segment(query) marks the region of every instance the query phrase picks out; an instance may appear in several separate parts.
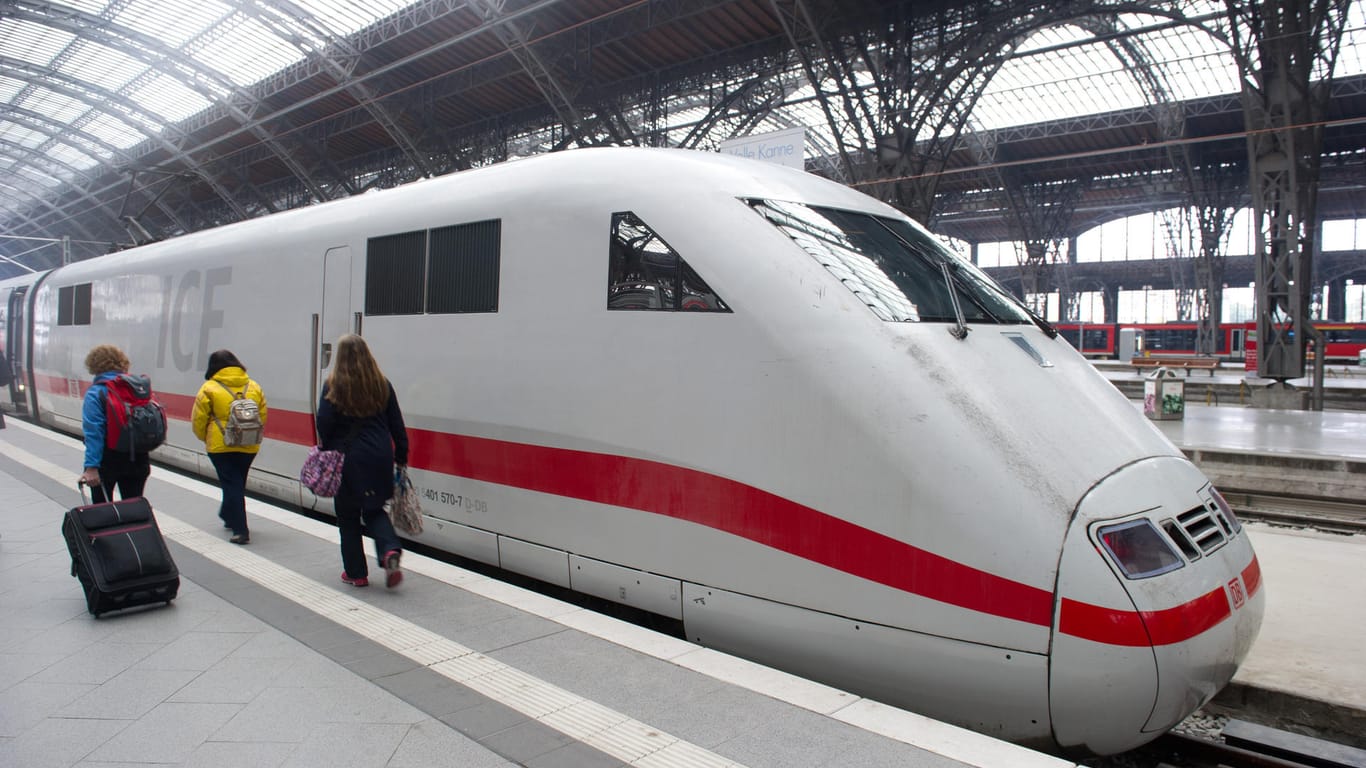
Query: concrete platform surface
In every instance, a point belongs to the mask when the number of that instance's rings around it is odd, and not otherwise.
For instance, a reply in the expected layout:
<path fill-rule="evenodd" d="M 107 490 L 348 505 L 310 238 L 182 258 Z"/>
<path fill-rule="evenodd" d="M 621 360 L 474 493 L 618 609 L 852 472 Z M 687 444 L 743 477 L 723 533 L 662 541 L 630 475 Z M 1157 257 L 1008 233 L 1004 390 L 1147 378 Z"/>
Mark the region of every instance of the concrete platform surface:
<path fill-rule="evenodd" d="M 343 585 L 334 527 L 257 500 L 248 500 L 253 542 L 245 548 L 229 544 L 217 518 L 218 489 L 195 479 L 155 467 L 147 491 L 181 572 L 182 590 L 172 605 L 90 618 L 60 533 L 61 514 L 80 501 L 73 483 L 80 457 L 77 441 L 12 420 L 0 439 L 0 697 L 0 766 L 105 768 L 144 765 L 319 768 L 434 766 L 560 768 L 744 768 L 847 766 L 914 768 L 989 767 L 1072 768 L 1075 764 L 864 699 L 650 631 L 413 553 L 404 556 L 406 579 L 398 589 Z"/>

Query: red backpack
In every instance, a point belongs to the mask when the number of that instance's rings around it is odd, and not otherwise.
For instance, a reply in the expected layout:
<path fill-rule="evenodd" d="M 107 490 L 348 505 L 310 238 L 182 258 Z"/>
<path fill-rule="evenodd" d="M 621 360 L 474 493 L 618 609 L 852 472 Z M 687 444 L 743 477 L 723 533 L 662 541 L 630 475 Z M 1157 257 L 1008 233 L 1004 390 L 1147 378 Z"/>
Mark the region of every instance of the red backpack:
<path fill-rule="evenodd" d="M 121 374 L 115 378 L 105 381 L 106 447 L 133 457 L 140 453 L 146 453 L 162 444 L 166 436 L 166 420 L 163 407 L 153 399 L 150 379 L 144 375 Z"/>

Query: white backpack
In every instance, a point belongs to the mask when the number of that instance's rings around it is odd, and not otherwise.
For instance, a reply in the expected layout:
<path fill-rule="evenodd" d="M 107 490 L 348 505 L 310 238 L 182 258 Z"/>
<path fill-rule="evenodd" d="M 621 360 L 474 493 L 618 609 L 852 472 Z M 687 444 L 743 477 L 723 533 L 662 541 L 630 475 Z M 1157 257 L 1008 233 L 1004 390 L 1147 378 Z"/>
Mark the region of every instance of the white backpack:
<path fill-rule="evenodd" d="M 228 409 L 228 415 L 226 424 L 219 421 L 216 415 L 211 413 L 223 436 L 224 445 L 232 447 L 256 445 L 261 444 L 263 437 L 263 430 L 258 403 L 246 397 L 250 382 L 239 393 L 235 393 L 221 382 L 216 382 L 234 397 Z"/>

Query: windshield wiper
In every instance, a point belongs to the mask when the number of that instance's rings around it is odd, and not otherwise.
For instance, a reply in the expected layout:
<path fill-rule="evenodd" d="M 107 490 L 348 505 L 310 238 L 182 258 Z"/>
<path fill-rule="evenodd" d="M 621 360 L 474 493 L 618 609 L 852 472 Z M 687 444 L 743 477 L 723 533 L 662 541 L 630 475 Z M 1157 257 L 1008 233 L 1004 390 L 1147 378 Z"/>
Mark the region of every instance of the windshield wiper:
<path fill-rule="evenodd" d="M 956 325 L 948 330 L 958 340 L 965 340 L 969 331 L 965 323 L 964 315 L 958 298 L 956 286 L 947 261 L 940 261 L 940 267 L 944 278 L 956 319 Z"/>
<path fill-rule="evenodd" d="M 1022 303 L 1023 307 L 1034 324 L 1040 328 L 1050 339 L 1058 337 L 1059 332 L 1051 324 L 1042 317 L 1034 312 L 1028 305 Z"/>

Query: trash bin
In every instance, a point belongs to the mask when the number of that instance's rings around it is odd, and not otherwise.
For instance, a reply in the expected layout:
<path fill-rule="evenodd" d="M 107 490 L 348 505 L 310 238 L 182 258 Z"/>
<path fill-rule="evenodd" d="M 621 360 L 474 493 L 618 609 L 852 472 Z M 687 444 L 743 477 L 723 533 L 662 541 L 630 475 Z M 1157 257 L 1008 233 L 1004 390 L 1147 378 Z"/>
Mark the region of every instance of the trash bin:
<path fill-rule="evenodd" d="M 1144 415 L 1153 420 L 1178 420 L 1184 417 L 1184 379 L 1165 367 L 1160 367 L 1144 381 Z"/>

